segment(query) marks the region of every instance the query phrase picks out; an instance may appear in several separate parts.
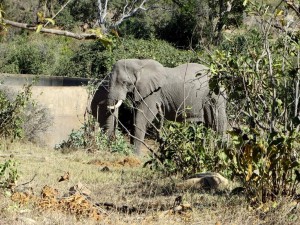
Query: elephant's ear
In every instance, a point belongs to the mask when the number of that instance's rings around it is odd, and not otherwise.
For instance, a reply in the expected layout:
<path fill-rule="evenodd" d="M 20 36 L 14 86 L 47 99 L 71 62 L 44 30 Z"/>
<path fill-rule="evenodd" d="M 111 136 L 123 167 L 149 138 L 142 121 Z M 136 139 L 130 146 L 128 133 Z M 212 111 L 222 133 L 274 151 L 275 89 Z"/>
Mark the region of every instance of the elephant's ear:
<path fill-rule="evenodd" d="M 166 83 L 166 69 L 158 62 L 154 60 L 143 60 L 143 64 L 139 71 L 137 71 L 136 76 L 135 90 L 134 93 L 135 101 L 139 101 L 157 90 L 161 87 Z"/>

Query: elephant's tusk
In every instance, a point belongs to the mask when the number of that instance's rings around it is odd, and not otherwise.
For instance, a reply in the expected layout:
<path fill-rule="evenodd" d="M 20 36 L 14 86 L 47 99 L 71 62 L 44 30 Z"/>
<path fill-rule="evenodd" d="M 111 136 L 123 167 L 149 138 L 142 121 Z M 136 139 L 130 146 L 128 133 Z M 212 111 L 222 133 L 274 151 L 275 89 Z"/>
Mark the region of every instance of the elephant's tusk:
<path fill-rule="evenodd" d="M 122 103 L 122 100 L 118 100 L 117 104 L 116 104 L 112 106 L 107 106 L 108 109 L 116 109 L 120 107 Z"/>

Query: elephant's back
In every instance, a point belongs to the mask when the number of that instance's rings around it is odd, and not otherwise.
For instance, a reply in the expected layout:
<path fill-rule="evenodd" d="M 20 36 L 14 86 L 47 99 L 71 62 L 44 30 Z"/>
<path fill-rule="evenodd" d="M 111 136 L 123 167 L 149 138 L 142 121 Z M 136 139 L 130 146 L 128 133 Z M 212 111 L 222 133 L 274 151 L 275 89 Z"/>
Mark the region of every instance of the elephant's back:
<path fill-rule="evenodd" d="M 208 76 L 210 72 L 208 67 L 204 65 L 195 63 L 185 63 L 187 64 L 183 64 L 171 69 L 173 74 L 176 75 L 178 75 L 184 77 L 189 77 L 193 78 L 197 76 L 197 77 Z"/>
<path fill-rule="evenodd" d="M 189 64 L 184 64 L 177 67 L 173 68 L 173 72 L 171 71 L 169 79 L 167 84 L 162 89 L 162 93 L 164 101 L 166 119 L 180 121 L 184 119 L 181 114 L 184 108 L 189 108 L 185 112 L 190 121 L 200 122 L 204 122 L 204 112 L 203 106 L 206 99 L 209 93 L 209 68 L 203 65 L 198 64 L 194 63 L 187 63 Z M 177 112 L 174 116 L 174 111 Z"/>

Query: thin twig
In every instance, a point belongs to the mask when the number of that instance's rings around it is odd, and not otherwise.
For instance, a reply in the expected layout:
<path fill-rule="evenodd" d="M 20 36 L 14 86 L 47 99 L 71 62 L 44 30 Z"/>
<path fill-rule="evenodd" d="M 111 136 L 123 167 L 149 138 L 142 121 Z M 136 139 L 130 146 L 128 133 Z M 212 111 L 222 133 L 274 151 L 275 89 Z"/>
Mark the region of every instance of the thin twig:
<path fill-rule="evenodd" d="M 60 35 L 73 38 L 80 40 L 92 39 L 96 39 L 98 38 L 96 34 L 94 34 L 90 33 L 90 34 L 85 33 L 77 34 L 79 33 L 74 33 L 69 31 L 63 30 L 53 29 L 43 28 L 39 31 L 42 33 L 49 33 L 51 34 Z M 21 23 L 5 19 L 3 19 L 3 22 L 14 27 L 35 31 L 37 30 L 37 26 L 35 25 L 28 24 L 24 23 Z"/>
<path fill-rule="evenodd" d="M 17 185 L 16 188 L 20 186 L 24 186 L 30 183 L 34 180 L 37 175 L 38 174 L 34 174 L 33 178 L 29 181 L 22 184 Z"/>
<path fill-rule="evenodd" d="M 65 3 L 57 13 L 51 18 L 52 20 L 66 7 L 69 3 L 70 2 L 73 0 L 69 0 L 69 1 Z M 45 27 L 49 24 L 50 20 L 49 22 L 48 20 L 44 26 Z"/>

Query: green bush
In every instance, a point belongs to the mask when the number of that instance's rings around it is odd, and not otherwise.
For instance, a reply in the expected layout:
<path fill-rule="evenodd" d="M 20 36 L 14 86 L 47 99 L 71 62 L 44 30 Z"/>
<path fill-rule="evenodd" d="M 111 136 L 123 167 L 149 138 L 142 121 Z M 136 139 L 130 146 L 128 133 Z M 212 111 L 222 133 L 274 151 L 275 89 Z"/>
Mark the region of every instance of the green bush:
<path fill-rule="evenodd" d="M 176 3 L 170 18 L 164 21 L 164 23 L 158 24 L 156 31 L 157 37 L 172 43 L 177 47 L 183 49 L 203 49 L 216 43 L 217 41 L 219 33 L 224 27 L 230 28 L 237 27 L 242 24 L 243 12 L 245 8 L 243 5 L 243 0 L 230 1 L 231 8 L 230 12 L 226 12 L 228 1 L 218 1 L 204 0 L 200 1 L 196 0 L 179 0 L 172 2 Z"/>
<path fill-rule="evenodd" d="M 227 173 L 226 168 L 226 156 L 221 147 L 222 139 L 215 131 L 205 127 L 201 124 L 189 123 L 167 122 L 161 132 L 160 142 L 160 146 L 156 157 L 150 160 L 147 164 L 151 164 L 151 166 L 157 169 L 162 170 L 168 174 L 179 174 L 185 176 L 191 175 L 200 172 L 212 171 L 215 172 L 223 172 Z"/>
<path fill-rule="evenodd" d="M 0 72 L 19 74 L 39 74 L 74 77 L 99 78 L 103 77 L 109 72 L 116 61 L 125 58 L 151 58 L 157 60 L 165 66 L 173 67 L 186 62 L 193 62 L 197 61 L 197 54 L 191 51 L 182 51 L 175 48 L 166 42 L 154 39 L 148 40 L 129 38 L 115 40 L 112 46 L 109 48 L 104 47 L 101 41 L 92 41 L 80 42 L 62 37 L 47 37 L 32 33 L 29 37 L 20 36 L 11 42 L 4 42 L 0 43 L 0 53 L 3 57 L 0 60 Z"/>
<path fill-rule="evenodd" d="M 92 77 L 97 78 L 104 77 L 109 72 L 116 61 L 120 59 L 129 58 L 151 58 L 157 60 L 165 66 L 172 67 L 176 66 L 182 63 L 197 61 L 197 55 L 191 51 L 182 51 L 175 48 L 166 42 L 154 39 L 150 40 L 146 40 L 130 38 L 122 39 L 116 41 L 112 48 L 105 48 L 100 41 L 84 42 L 69 60 L 64 62 L 54 73 L 56 75 L 72 76 L 81 77 Z"/>
<path fill-rule="evenodd" d="M 233 142 L 233 148 L 229 148 L 225 151 L 228 158 L 228 169 L 232 172 L 232 176 L 238 178 L 245 190 L 245 192 L 250 202 L 255 204 L 268 201 L 269 200 L 275 200 L 277 196 L 292 196 L 296 194 L 300 182 L 299 163 L 300 158 L 298 153 L 300 145 L 299 140 L 300 136 L 299 132 L 294 131 L 290 134 L 278 133 L 277 132 L 271 133 L 258 132 L 258 130 L 245 127 L 241 130 L 235 130 L 230 132 Z"/>
<path fill-rule="evenodd" d="M 127 38 L 131 36 L 137 39 L 142 39 L 149 40 L 153 39 L 156 35 L 155 34 L 155 24 L 154 26 L 155 21 L 153 21 L 153 14 L 151 13 L 149 14 L 142 12 L 140 13 L 134 17 L 130 18 L 122 23 L 119 28 L 119 32 L 121 36 Z"/>
<path fill-rule="evenodd" d="M 83 1 L 79 0 L 73 0 L 75 1 L 71 1 L 67 8 L 69 10 L 70 14 L 73 18 L 73 20 L 78 22 L 85 23 L 95 23 L 97 16 L 98 18 L 97 12 L 98 14 L 98 9 L 97 2 L 93 0 L 87 0 Z"/>
<path fill-rule="evenodd" d="M 85 42 L 80 45 L 79 49 L 72 54 L 68 59 L 66 58 L 54 72 L 54 75 L 64 76 L 79 77 L 88 77 L 86 78 L 96 77 L 100 74 L 107 72 L 106 64 L 109 63 L 105 60 L 108 58 L 107 54 L 108 52 L 100 41 L 92 41 L 90 42 Z"/>
<path fill-rule="evenodd" d="M 229 35 L 220 48 L 210 55 L 210 69 L 213 75 L 209 85 L 213 91 L 217 92 L 222 88 L 226 89 L 228 96 L 229 115 L 230 121 L 235 127 L 231 133 L 234 145 L 225 152 L 229 160 L 228 167 L 241 183 L 250 202 L 258 204 L 284 196 L 294 197 L 297 193 L 297 186 L 300 180 L 299 168 L 299 130 L 300 126 L 299 113 L 299 59 L 299 40 L 292 34 L 283 31 L 277 27 L 277 20 L 282 19 L 278 11 L 286 15 L 288 9 L 283 5 L 279 5 L 275 8 L 263 2 L 259 3 L 250 1 L 248 11 L 252 14 L 259 15 L 259 22 L 261 27 L 268 27 L 268 29 L 247 30 L 244 34 Z M 281 23 L 282 29 L 286 29 L 284 23 Z"/>
<path fill-rule="evenodd" d="M 24 120 L 23 114 L 31 96 L 31 85 L 25 85 L 22 91 L 18 92 L 16 96 L 11 100 L 6 91 L 0 90 L 0 136 L 7 138 L 20 138 L 24 136 L 24 132 L 23 128 Z"/>
<path fill-rule="evenodd" d="M 132 148 L 128 142 L 126 141 L 124 136 L 121 132 L 117 130 L 114 140 L 109 140 L 109 137 L 104 133 L 102 129 L 95 130 L 96 124 L 95 120 L 91 118 L 84 124 L 84 126 L 77 130 L 73 130 L 69 136 L 69 138 L 58 145 L 56 147 L 57 150 L 61 150 L 64 152 L 72 151 L 82 149 L 86 150 L 88 149 L 94 151 L 98 150 L 103 151 L 115 152 L 124 154 L 128 155 L 128 154 L 132 153 Z"/>
<path fill-rule="evenodd" d="M 73 30 L 75 26 L 79 24 L 80 22 L 74 20 L 74 18 L 71 13 L 69 8 L 68 7 L 63 10 L 58 15 L 55 19 L 55 23 L 57 27 L 58 26 L 62 28 L 60 29 L 67 30 Z"/>
<path fill-rule="evenodd" d="M 65 62 L 73 53 L 73 48 L 76 48 L 76 41 L 72 40 L 62 37 L 53 37 L 51 38 L 37 34 L 31 34 L 29 37 L 23 36 L 16 37 L 14 41 L 0 43 L 0 52 L 2 56 L 0 60 L 0 71 L 5 73 L 24 74 L 40 74 L 49 75 L 54 74 L 58 67 L 61 67 L 61 64 Z"/>
<path fill-rule="evenodd" d="M 195 62 L 199 60 L 195 52 L 182 50 L 177 49 L 168 43 L 157 39 L 147 40 L 130 39 L 126 39 L 115 49 L 113 50 L 113 54 L 115 59 L 114 61 L 125 58 L 138 58 L 143 59 L 150 58 L 156 60 L 166 67 L 174 67 L 187 62 Z"/>
<path fill-rule="evenodd" d="M 0 163 L 0 188 L 4 189 L 9 188 L 7 189 L 12 189 L 14 188 L 19 177 L 19 174 L 17 168 L 17 164 L 15 160 L 9 159 L 10 160 L 6 160 L 4 163 Z"/>

